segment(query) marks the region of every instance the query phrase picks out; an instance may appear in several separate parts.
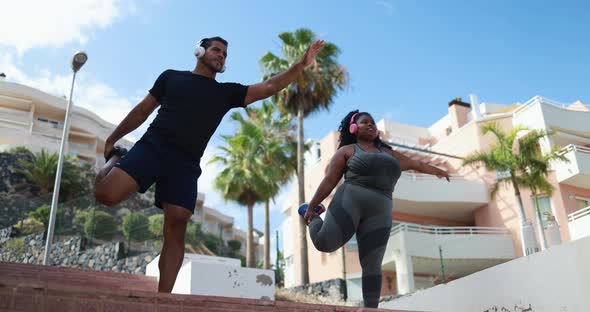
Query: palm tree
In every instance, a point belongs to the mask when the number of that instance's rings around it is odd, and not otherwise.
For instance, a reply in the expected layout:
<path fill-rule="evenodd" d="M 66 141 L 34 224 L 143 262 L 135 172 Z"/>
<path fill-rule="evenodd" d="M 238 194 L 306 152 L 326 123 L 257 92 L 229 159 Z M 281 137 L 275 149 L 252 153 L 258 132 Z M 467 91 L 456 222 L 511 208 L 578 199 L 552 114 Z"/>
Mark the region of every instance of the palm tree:
<path fill-rule="evenodd" d="M 41 195 L 47 194 L 53 190 L 55 177 L 57 168 L 58 157 L 57 153 L 50 153 L 46 150 L 42 148 L 41 152 L 31 154 L 31 157 L 26 159 L 19 159 L 18 164 L 23 168 L 13 168 L 14 172 L 24 175 L 27 180 L 35 185 L 39 188 Z M 62 182 L 65 187 L 63 188 L 64 192 L 68 190 L 68 186 L 72 186 L 77 185 L 78 175 L 72 162 L 72 158 L 65 158 L 64 167 L 62 173 Z"/>
<path fill-rule="evenodd" d="M 240 130 L 232 136 L 223 135 L 222 138 L 228 146 L 219 146 L 217 147 L 222 153 L 213 157 L 209 163 L 213 163 L 217 162 L 223 164 L 223 170 L 215 179 L 215 188 L 220 191 L 225 199 L 234 201 L 246 206 L 248 210 L 248 219 L 247 242 L 246 246 L 247 252 L 247 267 L 255 267 L 255 262 L 253 244 L 253 208 L 254 204 L 261 201 L 260 186 L 266 184 L 266 179 L 264 175 L 268 169 L 272 168 L 272 166 L 265 166 L 264 161 L 252 146 L 257 142 L 261 141 L 259 138 L 261 135 L 256 127 L 247 123 L 243 123 Z M 232 118 L 235 118 L 235 114 L 232 114 Z"/>
<path fill-rule="evenodd" d="M 270 268 L 270 224 L 269 206 L 270 200 L 277 196 L 280 190 L 290 179 L 296 168 L 296 142 L 293 133 L 292 119 L 290 114 L 284 114 L 275 119 L 276 107 L 265 100 L 260 108 L 246 108 L 247 120 L 242 119 L 240 115 L 234 115 L 234 120 L 241 122 L 249 122 L 260 128 L 259 130 L 262 135 L 258 137 L 263 140 L 252 147 L 259 150 L 258 154 L 264 158 L 264 163 L 270 166 L 267 170 L 266 183 L 260 187 L 261 197 L 265 201 L 264 215 L 265 213 L 264 228 L 264 259 L 263 266 L 266 270 Z"/>
<path fill-rule="evenodd" d="M 524 240 L 523 227 L 526 221 L 526 217 L 523 207 L 520 191 L 520 187 L 530 188 L 533 194 L 539 226 L 541 220 L 537 195 L 542 193 L 551 194 L 552 187 L 546 180 L 550 161 L 566 159 L 556 149 L 542 156 L 539 141 L 552 134 L 541 130 L 531 130 L 518 125 L 507 134 L 499 130 L 497 124 L 491 123 L 481 127 L 483 134 L 492 133 L 495 137 L 498 143 L 490 148 L 489 152 L 479 152 L 466 156 L 463 161 L 463 165 L 478 163 L 483 163 L 487 170 L 508 173 L 506 177 L 498 177 L 497 183 L 492 186 L 492 197 L 496 194 L 501 183 L 510 183 L 514 188 L 517 201 L 519 216 L 521 223 L 521 237 L 524 255 L 528 254 Z M 542 225 L 538 230 L 544 246 L 546 246 Z"/>
<path fill-rule="evenodd" d="M 541 241 L 543 250 L 548 247 L 542 222 L 542 218 L 538 200 L 538 195 L 543 194 L 550 196 L 552 195 L 553 187 L 546 178 L 549 173 L 550 163 L 554 161 L 569 161 L 559 150 L 559 148 L 554 148 L 548 153 L 543 154 L 539 142 L 553 133 L 542 130 L 532 130 L 530 131 L 524 131 L 513 143 L 513 151 L 517 151 L 518 158 L 521 162 L 519 165 L 519 170 L 521 174 L 520 179 L 522 184 L 530 189 L 533 196 L 533 201 L 536 213 L 537 228 Z"/>
<path fill-rule="evenodd" d="M 280 103 L 279 108 L 282 113 L 290 113 L 297 116 L 298 133 L 297 138 L 297 164 L 298 198 L 300 203 L 305 202 L 304 177 L 304 165 L 303 161 L 304 147 L 303 119 L 310 114 L 329 107 L 333 102 L 338 92 L 344 90 L 349 84 L 348 74 L 345 68 L 337 63 L 336 58 L 340 52 L 336 45 L 326 42 L 316 59 L 316 64 L 307 68 L 292 84 L 273 97 L 276 103 Z M 315 41 L 316 36 L 311 30 L 302 28 L 292 32 L 283 32 L 279 34 L 282 44 L 282 50 L 283 58 L 277 56 L 270 52 L 267 53 L 259 60 L 266 77 L 285 71 L 292 65 L 300 60 L 308 46 Z M 300 221 L 300 243 L 302 284 L 309 284 L 306 227 L 302 219 Z"/>
<path fill-rule="evenodd" d="M 514 128 L 510 133 L 506 134 L 498 129 L 498 126 L 494 123 L 484 125 L 481 129 L 484 134 L 492 133 L 495 137 L 497 141 L 496 145 L 492 146 L 488 152 L 476 152 L 465 157 L 463 161 L 463 166 L 478 163 L 483 163 L 487 170 L 492 171 L 508 173 L 506 177 L 499 177 L 497 182 L 492 186 L 491 193 L 492 197 L 495 196 L 500 185 L 506 183 L 510 183 L 514 189 L 516 198 L 519 217 L 521 224 L 521 241 L 524 255 L 528 255 L 527 247 L 524 240 L 524 227 L 527 221 L 523 206 L 520 190 L 521 182 L 518 175 L 519 171 L 519 163 L 522 163 L 512 151 L 512 146 L 517 133 L 527 129 L 519 126 Z"/>

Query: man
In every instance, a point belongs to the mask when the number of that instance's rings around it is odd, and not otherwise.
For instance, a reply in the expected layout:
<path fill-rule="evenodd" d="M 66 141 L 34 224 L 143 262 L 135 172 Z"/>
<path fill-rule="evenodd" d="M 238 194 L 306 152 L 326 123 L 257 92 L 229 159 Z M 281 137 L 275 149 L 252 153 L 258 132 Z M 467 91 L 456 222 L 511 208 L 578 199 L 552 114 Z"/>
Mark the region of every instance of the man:
<path fill-rule="evenodd" d="M 197 193 L 197 180 L 201 173 L 199 161 L 209 140 L 223 117 L 231 108 L 242 107 L 275 94 L 294 81 L 304 68 L 312 64 L 324 44 L 320 39 L 310 45 L 301 60 L 286 71 L 258 84 L 247 86 L 236 83 L 219 83 L 215 80 L 216 74 L 224 71 L 228 43 L 221 37 L 204 38 L 195 51 L 198 60 L 194 71 L 166 70 L 159 76 L 147 95 L 120 123 L 106 141 L 104 153 L 106 163 L 97 175 L 95 183 L 95 196 L 98 202 L 111 207 L 126 199 L 134 192 L 145 192 L 152 184 L 156 184 L 155 205 L 164 210 L 164 241 L 159 262 L 160 277 L 159 292 L 171 292 L 184 256 L 184 237 L 187 223 L 194 211 Z M 141 125 L 159 104 L 161 106 L 156 117 L 146 132 L 128 153 L 123 148 L 113 146 L 120 139 Z"/>

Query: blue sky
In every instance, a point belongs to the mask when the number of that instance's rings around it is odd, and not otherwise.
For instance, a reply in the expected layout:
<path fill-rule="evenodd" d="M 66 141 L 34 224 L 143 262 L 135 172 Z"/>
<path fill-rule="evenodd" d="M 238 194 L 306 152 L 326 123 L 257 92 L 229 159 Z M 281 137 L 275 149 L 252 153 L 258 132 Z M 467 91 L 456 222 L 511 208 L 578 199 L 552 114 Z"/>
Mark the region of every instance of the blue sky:
<path fill-rule="evenodd" d="M 268 51 L 279 53 L 278 33 L 304 27 L 312 29 L 321 39 L 335 43 L 342 50 L 338 61 L 347 68 L 351 77 L 351 87 L 337 98 L 330 111 L 317 113 L 305 120 L 306 137 L 318 139 L 337 127 L 339 121 L 348 111 L 357 108 L 371 112 L 377 120 L 384 118 L 404 123 L 427 127 L 446 114 L 448 100 L 458 96 L 468 99 L 470 92 L 478 95 L 480 101 L 507 104 L 525 101 L 536 94 L 567 103 L 579 100 L 590 104 L 590 40 L 589 2 L 583 1 L 424 1 L 418 0 L 316 1 L 242 1 L 238 0 L 190 1 L 149 0 L 143 1 L 89 0 L 67 1 L 19 1 L 3 3 L 3 25 L 0 29 L 0 72 L 6 72 L 8 80 L 24 83 L 58 95 L 68 94 L 70 77 L 69 62 L 73 52 L 82 49 L 88 53 L 90 59 L 79 74 L 74 99 L 77 105 L 89 108 L 110 122 L 117 123 L 146 93 L 159 73 L 168 68 L 191 70 L 196 62 L 192 52 L 199 38 L 220 35 L 229 41 L 227 72 L 218 76 L 218 81 L 235 81 L 250 85 L 261 80 L 258 59 Z M 239 227 L 246 228 L 246 211 L 235 204 L 225 204 L 212 188 L 211 182 L 218 169 L 202 162 L 203 174 L 199 184 L 200 191 L 206 191 L 206 204 L 234 216 Z M 231 133 L 235 128 L 226 118 L 211 140 L 204 158 L 210 157 L 221 142 L 218 135 Z M 271 229 L 278 229 L 281 221 L 280 209 L 273 206 Z M 256 206 L 254 226 L 262 230 L 263 220 L 262 207 Z M 130 136 L 137 138 L 147 128 L 147 123 Z M 277 199 L 278 206 L 284 202 L 284 195 Z"/>

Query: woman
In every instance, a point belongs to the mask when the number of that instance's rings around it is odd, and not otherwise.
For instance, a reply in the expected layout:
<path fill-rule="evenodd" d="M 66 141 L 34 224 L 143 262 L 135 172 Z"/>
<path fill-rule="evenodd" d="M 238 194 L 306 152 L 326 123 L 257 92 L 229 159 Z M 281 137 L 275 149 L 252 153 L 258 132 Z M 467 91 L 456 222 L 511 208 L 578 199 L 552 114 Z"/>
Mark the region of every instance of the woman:
<path fill-rule="evenodd" d="M 342 121 L 340 127 L 340 141 L 339 148 L 330 161 L 326 174 L 308 205 L 303 217 L 308 225 L 311 238 L 316 248 L 323 252 L 332 252 L 343 246 L 355 233 L 358 244 L 359 258 L 362 269 L 362 288 L 365 307 L 378 307 L 382 282 L 381 265 L 392 225 L 392 191 L 403 170 L 413 170 L 449 180 L 448 173 L 440 169 L 412 159 L 392 149 L 381 141 L 374 121 L 370 114 L 356 110 L 349 113 Z M 332 191 L 344 174 L 345 182 L 338 188 L 327 210 L 327 214 L 324 221 L 319 216 L 324 210 L 320 204 Z"/>

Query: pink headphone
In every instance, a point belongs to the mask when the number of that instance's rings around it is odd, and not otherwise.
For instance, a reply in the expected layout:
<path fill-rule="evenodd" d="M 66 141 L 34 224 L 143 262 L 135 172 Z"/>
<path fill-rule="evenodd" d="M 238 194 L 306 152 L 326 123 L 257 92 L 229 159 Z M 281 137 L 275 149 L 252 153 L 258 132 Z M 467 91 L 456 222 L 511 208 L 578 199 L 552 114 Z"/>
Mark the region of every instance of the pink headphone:
<path fill-rule="evenodd" d="M 354 113 L 351 117 L 349 127 L 349 132 L 354 135 L 358 132 L 358 125 L 354 122 L 354 118 L 358 115 L 358 113 Z M 379 137 L 381 133 L 379 132 L 381 131 L 377 130 L 377 136 Z"/>
<path fill-rule="evenodd" d="M 356 134 L 358 130 L 358 125 L 354 123 L 354 119 L 358 113 L 354 113 L 351 117 L 349 127 L 349 132 L 352 134 Z"/>

